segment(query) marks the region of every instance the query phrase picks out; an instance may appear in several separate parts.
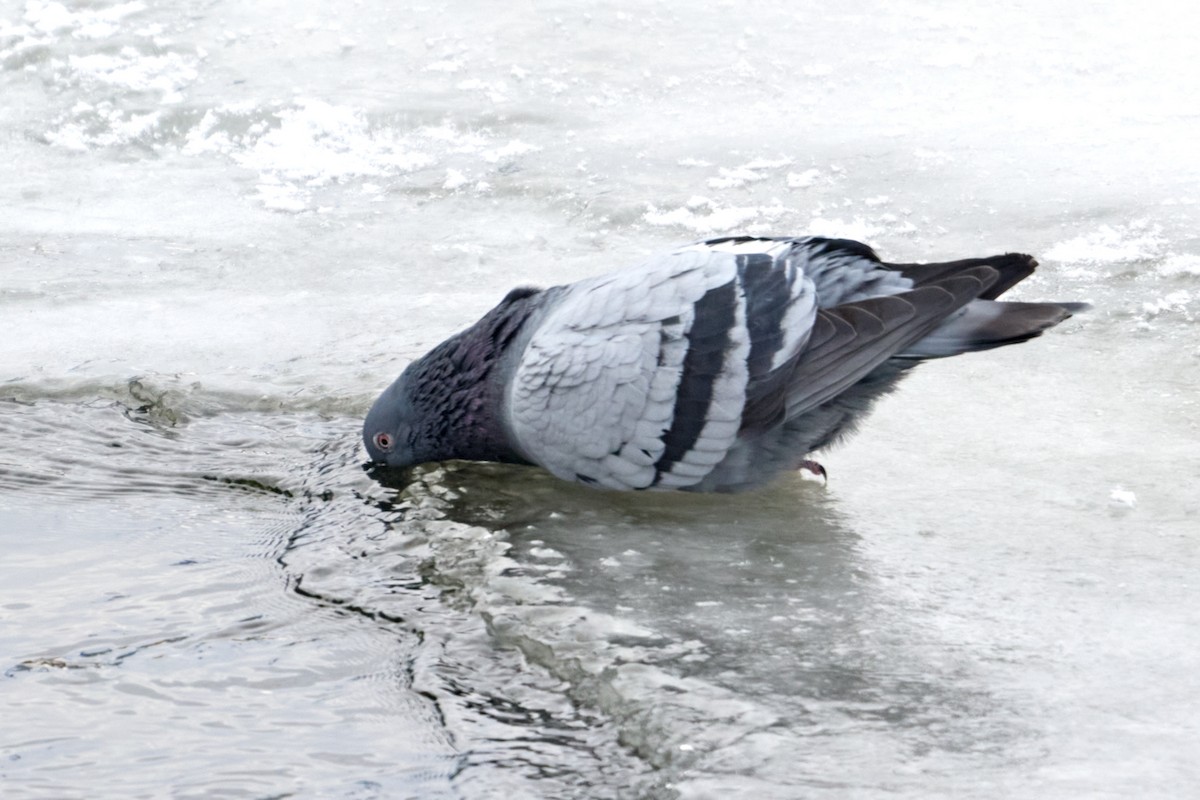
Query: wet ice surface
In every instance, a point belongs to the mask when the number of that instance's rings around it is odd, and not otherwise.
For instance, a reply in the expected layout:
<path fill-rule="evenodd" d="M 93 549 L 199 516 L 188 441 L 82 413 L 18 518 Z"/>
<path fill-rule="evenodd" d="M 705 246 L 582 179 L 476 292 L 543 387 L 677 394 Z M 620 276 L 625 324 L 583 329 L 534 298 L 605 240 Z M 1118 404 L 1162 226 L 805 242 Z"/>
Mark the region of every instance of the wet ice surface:
<path fill-rule="evenodd" d="M 540 6 L 497 16 L 486 6 L 279 5 L 32 2 L 0 14 L 2 268 L 0 366 L 0 691 L 0 775 L 6 797 L 92 797 L 100 785 L 115 795 L 569 797 L 1180 797 L 1199 779 L 1197 571 L 1200 257 L 1194 14 L 1166 4 L 1102 10 L 1080 4 L 962 11 L 950 4 L 821 6 Z M 832 476 L 827 490 L 797 479 L 743 498 L 617 496 L 582 491 L 528 470 L 456 465 L 422 471 L 402 489 L 362 473 L 356 427 L 375 394 L 413 357 L 486 310 L 514 284 L 574 281 L 699 236 L 735 231 L 861 236 L 896 261 L 1031 251 L 1044 265 L 1019 296 L 1095 302 L 1096 310 L 1027 345 L 923 367 L 883 404 L 856 440 L 821 458 Z"/>

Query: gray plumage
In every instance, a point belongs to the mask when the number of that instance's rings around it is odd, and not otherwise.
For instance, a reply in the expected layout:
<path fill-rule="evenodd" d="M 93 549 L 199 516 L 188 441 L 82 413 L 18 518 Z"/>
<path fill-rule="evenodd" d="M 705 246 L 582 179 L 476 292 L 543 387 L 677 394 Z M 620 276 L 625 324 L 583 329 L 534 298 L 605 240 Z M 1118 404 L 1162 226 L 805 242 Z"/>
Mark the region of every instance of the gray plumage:
<path fill-rule="evenodd" d="M 1087 306 L 1076 303 L 1011 303 L 995 299 L 1035 270 L 1035 259 L 1020 253 L 936 264 L 885 264 L 865 244 L 832 238 L 738 238 L 712 239 L 653 259 L 645 265 L 546 290 L 516 289 L 478 322 L 410 365 L 373 405 L 363 430 L 370 459 L 396 468 L 451 458 L 536 464 L 564 479 L 612 489 L 670 489 L 736 491 L 760 486 L 846 434 L 909 369 L 922 360 L 995 347 L 1032 338 Z"/>

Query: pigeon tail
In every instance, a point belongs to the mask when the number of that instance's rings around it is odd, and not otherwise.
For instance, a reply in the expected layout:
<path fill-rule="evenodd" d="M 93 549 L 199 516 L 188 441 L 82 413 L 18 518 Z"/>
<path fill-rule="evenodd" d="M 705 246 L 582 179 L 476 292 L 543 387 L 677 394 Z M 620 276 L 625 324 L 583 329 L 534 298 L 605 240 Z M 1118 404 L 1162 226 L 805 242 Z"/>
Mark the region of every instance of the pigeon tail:
<path fill-rule="evenodd" d="M 1029 340 L 1089 307 L 1087 303 L 1018 302 L 981 299 L 968 303 L 961 313 L 952 317 L 923 338 L 896 354 L 897 358 L 921 359 L 947 357 L 967 352 L 981 351 Z"/>
<path fill-rule="evenodd" d="M 1020 253 L 1008 253 L 1001 255 L 935 263 L 883 263 L 886 269 L 898 272 L 913 282 L 914 287 L 927 285 L 961 272 L 983 266 L 993 268 L 998 274 L 997 280 L 979 295 L 979 299 L 994 300 L 1019 282 L 1033 274 L 1039 264 L 1032 256 Z"/>

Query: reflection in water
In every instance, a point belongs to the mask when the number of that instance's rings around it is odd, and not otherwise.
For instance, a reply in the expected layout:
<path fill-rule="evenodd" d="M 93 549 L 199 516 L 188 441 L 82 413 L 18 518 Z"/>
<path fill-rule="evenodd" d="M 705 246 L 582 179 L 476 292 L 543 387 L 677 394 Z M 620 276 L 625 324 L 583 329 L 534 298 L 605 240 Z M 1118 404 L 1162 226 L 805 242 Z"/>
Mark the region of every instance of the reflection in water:
<path fill-rule="evenodd" d="M 982 688 L 968 665 L 939 663 L 936 632 L 922 629 L 918 614 L 878 585 L 828 492 L 802 481 L 743 497 L 605 493 L 564 484 L 533 468 L 457 463 L 402 476 L 401 494 L 408 509 L 437 507 L 452 524 L 437 528 L 425 574 L 458 603 L 472 608 L 487 620 L 492 636 L 567 683 L 571 697 L 619 721 L 623 741 L 666 774 L 675 786 L 717 787 L 722 774 L 741 775 L 748 763 L 784 797 L 793 785 L 864 786 L 889 782 L 896 764 L 909 764 L 913 773 L 970 752 L 976 762 L 990 752 L 998 768 L 1010 762 L 1027 736 L 1014 712 Z"/>
<path fill-rule="evenodd" d="M 477 605 L 478 592 L 492 591 L 487 580 L 502 574 L 509 564 L 503 533 L 450 521 L 444 510 L 448 489 L 422 480 L 399 492 L 379 486 L 364 473 L 356 432 L 321 448 L 304 482 L 314 489 L 300 493 L 301 518 L 279 558 L 294 591 L 316 604 L 413 632 L 422 644 L 418 654 L 404 663 L 409 685 L 434 705 L 459 750 L 458 785 L 496 790 L 498 786 L 518 788 L 534 780 L 538 796 L 569 796 L 580 787 L 653 787 L 637 778 L 648 768 L 619 743 L 620 732 L 597 706 L 571 702 L 569 685 L 559 676 L 530 668 L 522 651 L 498 647 L 487 616 Z"/>

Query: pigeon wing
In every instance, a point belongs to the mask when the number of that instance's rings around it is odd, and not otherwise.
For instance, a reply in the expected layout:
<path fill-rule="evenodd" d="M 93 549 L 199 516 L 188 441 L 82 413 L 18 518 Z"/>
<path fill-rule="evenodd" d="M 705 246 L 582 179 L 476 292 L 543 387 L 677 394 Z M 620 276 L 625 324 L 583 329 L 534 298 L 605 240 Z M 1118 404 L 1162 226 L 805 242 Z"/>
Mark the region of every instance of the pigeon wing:
<path fill-rule="evenodd" d="M 850 302 L 818 313 L 808 347 L 797 360 L 794 372 L 790 376 L 786 401 L 788 418 L 796 417 L 837 396 L 885 361 L 929 334 L 949 317 L 988 290 L 997 280 L 999 272 L 988 266 L 977 266 L 911 291 Z"/>
<path fill-rule="evenodd" d="M 756 396 L 790 370 L 807 337 L 816 313 L 815 292 L 802 273 L 769 253 L 730 253 L 687 247 L 644 266 L 567 286 L 536 322 L 509 385 L 507 416 L 514 440 L 527 457 L 562 478 L 617 489 L 682 488 L 700 482 L 736 442 L 747 409 L 753 410 Z"/>

